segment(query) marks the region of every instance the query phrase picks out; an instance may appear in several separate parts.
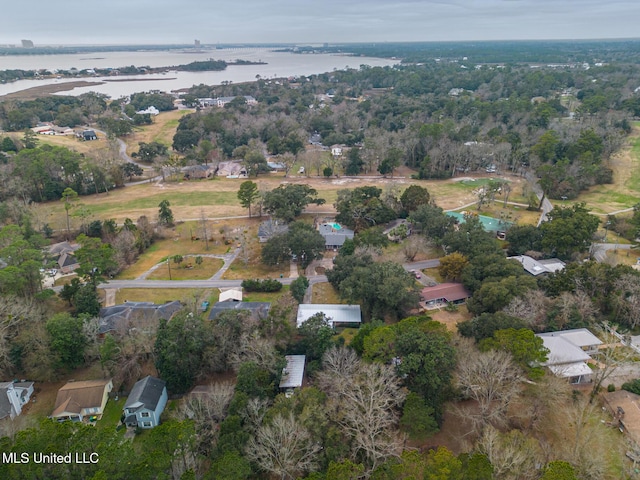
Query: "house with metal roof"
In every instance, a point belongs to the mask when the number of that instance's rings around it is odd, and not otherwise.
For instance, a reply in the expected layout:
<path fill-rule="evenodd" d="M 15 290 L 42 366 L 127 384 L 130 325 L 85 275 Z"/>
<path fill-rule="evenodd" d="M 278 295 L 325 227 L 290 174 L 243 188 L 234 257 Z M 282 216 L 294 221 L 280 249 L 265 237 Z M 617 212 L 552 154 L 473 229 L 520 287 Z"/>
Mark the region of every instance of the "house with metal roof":
<path fill-rule="evenodd" d="M 584 328 L 564 331 L 542 333 L 535 335 L 542 338 L 545 347 L 549 350 L 547 361 L 541 365 L 548 367 L 556 376 L 568 379 L 573 384 L 591 382 L 592 370 L 587 364 L 591 359 L 590 355 L 598 352 L 598 346 L 603 343 L 588 330 Z"/>
<path fill-rule="evenodd" d="M 166 405 L 168 398 L 166 386 L 166 382 L 154 377 L 148 376 L 136 382 L 130 393 L 124 406 L 125 424 L 130 427 L 137 427 L 146 429 L 155 427 L 160 424 L 160 417 Z"/>
<path fill-rule="evenodd" d="M 212 306 L 208 317 L 209 320 L 213 320 L 221 313 L 226 310 L 246 310 L 258 319 L 265 319 L 268 315 L 270 308 L 270 302 L 250 302 L 228 301 L 219 301 Z"/>
<path fill-rule="evenodd" d="M 360 305 L 328 304 L 300 304 L 298 308 L 297 317 L 297 326 L 299 327 L 307 320 L 318 313 L 322 313 L 327 317 L 332 328 L 339 326 L 348 326 L 353 325 L 358 327 L 361 323 L 361 310 Z"/>
<path fill-rule="evenodd" d="M 260 223 L 258 229 L 258 237 L 259 243 L 264 243 L 274 236 L 284 233 L 287 233 L 289 228 L 287 224 L 273 219 L 269 219 Z"/>
<path fill-rule="evenodd" d="M 567 264 L 556 258 L 542 260 L 538 260 L 526 255 L 520 255 L 518 256 L 506 257 L 510 260 L 514 260 L 521 264 L 524 270 L 534 276 L 552 273 L 563 270 Z"/>
<path fill-rule="evenodd" d="M 243 294 L 242 287 L 233 287 L 229 288 L 220 288 L 219 302 L 229 301 L 242 302 L 243 298 Z"/>
<path fill-rule="evenodd" d="M 283 369 L 281 380 L 279 386 L 280 389 L 285 391 L 285 396 L 291 396 L 293 389 L 302 387 L 303 381 L 306 357 L 305 355 L 286 355 L 285 357 L 287 364 Z"/>

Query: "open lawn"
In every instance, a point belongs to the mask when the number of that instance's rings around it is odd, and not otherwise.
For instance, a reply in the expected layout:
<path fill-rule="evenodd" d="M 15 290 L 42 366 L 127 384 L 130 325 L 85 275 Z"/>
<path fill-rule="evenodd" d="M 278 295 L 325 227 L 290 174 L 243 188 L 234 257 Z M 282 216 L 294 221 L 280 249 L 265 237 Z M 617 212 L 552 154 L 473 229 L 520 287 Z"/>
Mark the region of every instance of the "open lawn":
<path fill-rule="evenodd" d="M 632 207 L 640 200 L 640 122 L 635 122 L 633 132 L 629 138 L 629 145 L 613 156 L 609 165 L 614 171 L 613 184 L 594 186 L 579 196 L 577 201 L 584 202 L 594 213 L 605 214 Z M 560 204 L 567 202 L 556 202 Z"/>
<path fill-rule="evenodd" d="M 312 286 L 312 294 L 311 303 L 316 304 L 344 304 L 345 302 L 341 300 L 338 293 L 329 282 L 317 283 Z"/>
<path fill-rule="evenodd" d="M 171 147 L 175 133 L 178 127 L 179 119 L 188 114 L 193 112 L 193 110 L 172 110 L 174 111 L 162 112 L 156 116 L 152 116 L 153 124 L 136 128 L 132 134 L 126 137 L 127 151 L 130 154 L 137 151 L 141 142 L 147 143 L 156 142 L 162 143 L 168 147 Z"/>
<path fill-rule="evenodd" d="M 289 286 L 285 285 L 279 292 L 245 292 L 243 297 L 243 301 L 252 302 L 269 302 L 273 303 L 280 297 L 289 291 Z"/>
<path fill-rule="evenodd" d="M 207 227 L 210 238 L 208 251 L 203 240 L 191 240 L 191 236 L 201 230 L 201 224 L 194 222 L 189 222 L 176 226 L 171 231 L 173 238 L 156 241 L 141 255 L 135 263 L 124 270 L 118 275 L 117 279 L 135 279 L 168 257 L 180 254 L 181 255 L 215 254 L 219 255 L 227 253 L 233 246 L 223 244 L 227 237 L 219 230 L 228 231 L 238 227 L 232 227 L 236 222 L 232 221 L 221 224 L 214 221 L 207 221 Z"/>
<path fill-rule="evenodd" d="M 116 401 L 115 399 L 109 399 L 106 405 L 101 419 L 96 422 L 96 428 L 106 430 L 110 429 L 115 430 L 120 421 L 126 399 L 124 398 L 120 398 Z M 121 433 L 124 434 L 124 428 Z"/>
<path fill-rule="evenodd" d="M 450 332 L 457 333 L 457 324 L 471 319 L 473 315 L 469 313 L 465 305 L 459 305 L 456 310 L 451 312 L 444 309 L 436 310 L 432 310 L 427 313 L 434 320 L 444 324 Z"/>
<path fill-rule="evenodd" d="M 211 302 L 217 301 L 219 293 L 218 289 L 190 289 L 170 288 L 164 289 L 132 288 L 130 289 L 118 289 L 116 293 L 116 298 L 115 303 L 120 304 L 126 301 L 142 301 L 160 304 L 176 300 L 183 302 L 183 303 L 192 302 L 196 299 L 200 301 L 205 299 Z"/>
<path fill-rule="evenodd" d="M 66 135 L 62 136 L 56 135 L 38 135 L 36 138 L 40 144 L 47 144 L 64 147 L 93 158 L 101 156 L 118 156 L 117 148 L 114 153 L 110 147 L 109 142 L 103 134 L 96 133 L 98 136 L 98 140 L 88 141 L 81 140 L 72 135 Z"/>
<path fill-rule="evenodd" d="M 617 250 L 610 250 L 606 252 L 606 256 L 607 262 L 613 265 L 623 264 L 624 265 L 634 265 L 638 264 L 638 260 L 640 257 L 640 249 L 619 249 Z"/>
<path fill-rule="evenodd" d="M 181 263 L 177 264 L 172 260 L 163 263 L 145 278 L 152 280 L 205 280 L 211 278 L 224 264 L 223 260 L 216 258 L 211 258 L 203 257 L 200 266 L 195 261 L 195 257 L 184 257 Z"/>

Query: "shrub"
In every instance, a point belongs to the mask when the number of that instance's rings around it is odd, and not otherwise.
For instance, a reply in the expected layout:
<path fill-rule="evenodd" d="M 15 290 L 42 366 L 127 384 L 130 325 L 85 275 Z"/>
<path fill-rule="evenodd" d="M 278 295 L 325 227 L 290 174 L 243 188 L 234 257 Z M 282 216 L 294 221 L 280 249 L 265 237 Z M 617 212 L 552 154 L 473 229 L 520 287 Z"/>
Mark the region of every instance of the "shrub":
<path fill-rule="evenodd" d="M 281 290 L 283 285 L 278 281 L 273 279 L 269 279 L 261 280 L 256 279 L 254 280 L 244 280 L 240 286 L 248 292 L 277 292 Z"/>

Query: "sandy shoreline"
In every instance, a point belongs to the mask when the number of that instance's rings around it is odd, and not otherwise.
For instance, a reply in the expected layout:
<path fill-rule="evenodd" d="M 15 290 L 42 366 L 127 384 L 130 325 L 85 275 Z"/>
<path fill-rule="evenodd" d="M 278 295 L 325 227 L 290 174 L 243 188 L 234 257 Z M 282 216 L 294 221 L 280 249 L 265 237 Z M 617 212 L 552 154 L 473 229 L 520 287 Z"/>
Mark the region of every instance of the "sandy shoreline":
<path fill-rule="evenodd" d="M 94 81 L 74 81 L 74 82 L 51 84 L 33 87 L 4 95 L 0 95 L 0 102 L 8 100 L 29 100 L 53 94 L 58 92 L 71 90 L 80 87 L 85 87 L 105 84 L 101 81 L 98 82 Z"/>

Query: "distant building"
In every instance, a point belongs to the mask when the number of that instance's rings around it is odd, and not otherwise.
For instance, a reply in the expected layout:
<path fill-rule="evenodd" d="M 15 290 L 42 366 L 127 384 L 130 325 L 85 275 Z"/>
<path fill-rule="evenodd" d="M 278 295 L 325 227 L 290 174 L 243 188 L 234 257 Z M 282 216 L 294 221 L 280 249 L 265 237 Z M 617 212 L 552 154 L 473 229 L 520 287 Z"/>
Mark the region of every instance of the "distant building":
<path fill-rule="evenodd" d="M 154 116 L 159 114 L 160 112 L 157 108 L 153 106 L 149 106 L 149 107 L 143 110 L 137 111 L 136 114 L 144 115 L 145 114 L 154 115 Z"/>
<path fill-rule="evenodd" d="M 97 140 L 97 136 L 94 130 L 84 130 L 81 134 L 82 139 L 86 141 Z"/>
<path fill-rule="evenodd" d="M 34 48 L 34 44 L 33 41 L 25 39 L 21 40 L 21 42 L 22 48 Z"/>

